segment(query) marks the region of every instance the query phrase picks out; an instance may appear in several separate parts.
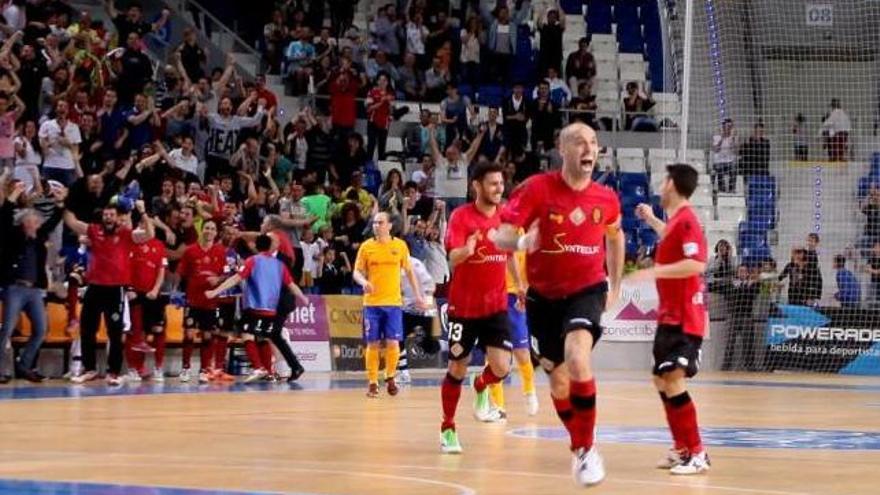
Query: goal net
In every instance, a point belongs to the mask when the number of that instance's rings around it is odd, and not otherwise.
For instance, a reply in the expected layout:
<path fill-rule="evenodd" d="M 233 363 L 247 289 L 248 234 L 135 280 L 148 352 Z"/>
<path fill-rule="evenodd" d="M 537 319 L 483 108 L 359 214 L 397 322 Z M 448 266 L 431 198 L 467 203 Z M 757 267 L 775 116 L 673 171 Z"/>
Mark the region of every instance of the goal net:
<path fill-rule="evenodd" d="M 711 201 L 698 200 L 710 245 L 709 292 L 714 346 L 725 370 L 796 370 L 837 373 L 880 374 L 880 179 L 880 143 L 878 139 L 878 50 L 880 43 L 880 2 L 867 0 L 841 2 L 785 0 L 693 0 L 693 33 L 688 40 L 682 35 L 687 2 L 665 0 L 667 20 L 674 42 L 673 58 L 678 66 L 690 41 L 690 107 L 686 147 L 707 150 L 706 170 L 714 180 L 701 197 L 711 196 Z"/>

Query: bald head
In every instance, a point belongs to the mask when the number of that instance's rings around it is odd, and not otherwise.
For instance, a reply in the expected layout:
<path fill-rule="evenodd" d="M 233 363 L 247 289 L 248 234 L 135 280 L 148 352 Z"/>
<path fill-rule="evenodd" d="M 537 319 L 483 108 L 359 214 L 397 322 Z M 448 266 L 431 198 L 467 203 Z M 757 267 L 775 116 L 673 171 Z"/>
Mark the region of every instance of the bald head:
<path fill-rule="evenodd" d="M 598 157 L 599 147 L 597 133 L 590 127 L 582 123 L 575 123 L 567 126 L 561 131 L 559 145 L 563 161 L 563 171 L 566 176 L 577 181 L 590 180 Z"/>

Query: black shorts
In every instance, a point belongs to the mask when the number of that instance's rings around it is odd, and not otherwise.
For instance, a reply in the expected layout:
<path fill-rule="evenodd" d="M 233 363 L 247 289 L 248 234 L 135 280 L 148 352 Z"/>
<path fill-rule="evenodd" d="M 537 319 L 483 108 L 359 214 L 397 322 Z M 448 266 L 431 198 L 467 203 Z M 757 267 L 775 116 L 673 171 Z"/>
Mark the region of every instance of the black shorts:
<path fill-rule="evenodd" d="M 607 299 L 607 284 L 603 282 L 584 289 L 576 293 L 561 299 L 547 299 L 530 288 L 527 294 L 526 307 L 528 327 L 533 336 L 532 343 L 538 347 L 533 350 L 540 356 L 542 365 L 547 372 L 565 361 L 565 338 L 569 332 L 577 330 L 588 330 L 593 338 L 593 347 L 597 344 L 603 334 L 600 323 Z"/>
<path fill-rule="evenodd" d="M 220 320 L 219 309 L 203 309 L 187 307 L 184 314 L 184 329 L 195 329 L 201 331 L 214 331 L 220 328 L 219 324 Z"/>
<path fill-rule="evenodd" d="M 270 316 L 259 315 L 245 310 L 241 320 L 241 332 L 260 337 L 269 338 L 272 334 L 274 332 L 276 319 L 274 315 Z"/>
<path fill-rule="evenodd" d="M 233 332 L 236 330 L 237 320 L 237 302 L 233 301 L 234 302 L 225 302 L 221 303 L 218 309 L 218 329 L 224 332 Z"/>
<path fill-rule="evenodd" d="M 697 336 L 684 333 L 681 326 L 660 324 L 657 328 L 653 349 L 653 374 L 659 376 L 679 368 L 684 370 L 688 378 L 695 376 L 698 372 L 701 359 L 701 350 L 702 338 Z"/>
<path fill-rule="evenodd" d="M 484 318 L 460 318 L 450 315 L 448 319 L 449 360 L 460 360 L 468 357 L 476 344 L 484 351 L 488 347 L 494 347 L 510 351 L 512 347 L 509 334 L 509 322 L 506 310 Z"/>
<path fill-rule="evenodd" d="M 145 332 L 153 332 L 159 329 L 164 330 L 166 322 L 166 308 L 169 300 L 167 295 L 160 295 L 155 299 L 148 299 L 144 293 L 137 293 L 135 298 L 130 302 L 130 306 L 140 305 L 142 308 L 143 328 Z"/>

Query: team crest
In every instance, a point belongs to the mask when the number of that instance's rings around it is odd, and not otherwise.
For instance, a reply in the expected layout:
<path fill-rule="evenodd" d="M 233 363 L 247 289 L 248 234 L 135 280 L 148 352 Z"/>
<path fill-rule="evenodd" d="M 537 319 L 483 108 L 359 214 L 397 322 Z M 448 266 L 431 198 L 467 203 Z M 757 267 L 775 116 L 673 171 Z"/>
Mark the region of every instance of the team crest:
<path fill-rule="evenodd" d="M 583 211 L 580 207 L 576 207 L 569 215 L 569 218 L 572 223 L 577 226 L 581 225 L 586 219 L 585 213 Z M 594 219 L 595 217 L 595 209 L 594 211 Z"/>
<path fill-rule="evenodd" d="M 561 224 L 564 220 L 564 217 L 560 214 L 553 212 L 548 213 L 549 220 L 557 224 Z"/>
<path fill-rule="evenodd" d="M 394 249 L 393 249 L 390 251 L 392 256 L 396 256 L 398 255 L 398 251 Z"/>
<path fill-rule="evenodd" d="M 454 356 L 459 356 L 463 351 L 464 350 L 462 345 L 458 343 L 454 343 L 450 348 L 450 354 Z"/>
<path fill-rule="evenodd" d="M 603 214 L 602 216 L 602 211 L 599 207 L 594 207 L 592 211 L 592 220 L 594 224 L 599 224 L 602 220 Z"/>

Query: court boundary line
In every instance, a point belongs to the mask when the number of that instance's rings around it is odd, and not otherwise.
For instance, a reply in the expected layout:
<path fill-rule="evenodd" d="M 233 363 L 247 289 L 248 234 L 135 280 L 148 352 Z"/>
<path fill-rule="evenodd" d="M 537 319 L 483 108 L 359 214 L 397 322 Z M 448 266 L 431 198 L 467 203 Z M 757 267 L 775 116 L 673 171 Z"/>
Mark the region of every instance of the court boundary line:
<path fill-rule="evenodd" d="M 495 474 L 501 476 L 518 476 L 538 478 L 564 479 L 571 482 L 571 476 L 567 475 L 526 471 L 513 471 L 493 469 L 456 468 L 403 464 L 393 464 L 387 463 L 377 464 L 336 461 L 321 461 L 260 459 L 261 465 L 255 466 L 251 464 L 247 468 L 271 471 L 317 472 L 315 468 L 293 467 L 289 464 L 328 466 L 380 469 L 411 469 L 452 473 Z M 676 487 L 707 490 L 714 490 L 757 495 L 819 495 L 815 493 L 749 488 L 722 485 L 700 484 L 692 484 L 681 482 L 670 482 L 614 477 L 606 477 L 602 484 L 616 483 L 653 486 Z M 191 456 L 111 452 L 103 451 L 103 455 L 151 459 L 148 464 L 168 466 L 162 460 L 176 459 L 180 460 L 191 459 Z M 96 455 L 91 451 L 20 451 L 3 449 L 1 453 L 48 454 L 66 458 L 72 455 Z M 202 468 L 215 467 L 245 467 L 240 464 L 234 464 L 226 457 L 201 457 L 214 463 L 210 466 L 198 465 Z M 408 478 L 395 475 L 384 475 L 384 473 L 368 473 L 331 470 L 336 474 L 348 473 L 397 478 Z M 431 484 L 441 484 L 445 486 L 458 486 L 458 484 L 420 478 L 412 478 L 411 482 L 417 480 Z M 476 491 L 469 487 L 460 485 L 470 491 L 459 495 L 477 495 Z M 132 465 L 143 465 L 144 461 L 139 463 L 126 463 Z M 107 463 L 119 463 L 112 459 Z M 273 465 L 284 462 L 281 466 Z M 151 462 L 157 459 L 161 462 Z M 698 477 L 703 480 L 708 478 Z"/>

